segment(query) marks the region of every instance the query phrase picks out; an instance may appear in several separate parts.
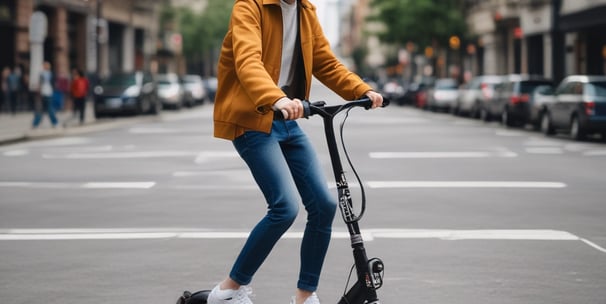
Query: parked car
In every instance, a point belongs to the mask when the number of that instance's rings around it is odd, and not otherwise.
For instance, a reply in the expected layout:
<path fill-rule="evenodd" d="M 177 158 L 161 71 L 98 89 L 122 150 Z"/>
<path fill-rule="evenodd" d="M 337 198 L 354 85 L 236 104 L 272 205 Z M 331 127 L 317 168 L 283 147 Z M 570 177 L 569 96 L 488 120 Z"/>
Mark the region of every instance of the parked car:
<path fill-rule="evenodd" d="M 540 130 L 541 121 L 543 116 L 547 110 L 547 106 L 555 101 L 555 89 L 553 85 L 541 85 L 536 87 L 530 96 L 530 115 L 527 121 L 527 123 L 531 124 L 536 130 Z"/>
<path fill-rule="evenodd" d="M 404 89 L 404 94 L 402 97 L 402 105 L 411 105 L 416 106 L 417 94 L 421 91 L 425 89 L 426 85 L 425 83 L 412 82 L 405 88 Z"/>
<path fill-rule="evenodd" d="M 199 75 L 191 75 L 187 74 L 189 75 L 184 75 L 181 79 L 181 83 L 183 87 L 185 104 L 190 107 L 196 104 L 202 104 L 208 99 L 208 95 L 204 83 L 202 79 Z"/>
<path fill-rule="evenodd" d="M 556 90 L 554 102 L 547 105 L 547 112 L 543 117 L 541 125 L 542 131 L 547 135 L 553 134 L 559 131 L 567 131 L 574 139 L 579 140 L 584 139 L 588 134 L 595 133 L 601 133 L 603 140 L 606 136 L 606 76 L 591 76 L 575 75 L 566 77 L 560 84 Z"/>
<path fill-rule="evenodd" d="M 536 87 L 543 85 L 550 85 L 552 81 L 539 76 L 517 75 L 510 75 L 503 78 L 503 82 L 496 85 L 494 89 L 495 91 L 492 98 L 486 99 L 481 103 L 480 116 L 485 121 L 489 121 L 493 118 L 498 117 L 504 126 L 524 125 L 528 120 L 530 116 L 531 100 L 531 94 Z"/>
<path fill-rule="evenodd" d="M 208 97 L 210 102 L 214 102 L 215 96 L 217 89 L 218 83 L 218 79 L 215 77 L 208 77 L 204 79 L 204 82 Z"/>
<path fill-rule="evenodd" d="M 452 112 L 458 115 L 468 115 L 474 118 L 480 118 L 480 113 L 481 105 L 484 101 L 493 97 L 494 90 L 494 86 L 502 81 L 502 76 L 490 75 L 483 76 L 479 76 L 475 77 L 466 85 L 460 90 L 458 99 L 457 100 L 455 108 Z"/>
<path fill-rule="evenodd" d="M 458 83 L 455 79 L 449 78 L 443 78 L 437 80 L 434 85 L 429 88 L 427 92 L 427 108 L 430 110 L 438 110 L 451 111 L 455 107 L 459 94 Z"/>
<path fill-rule="evenodd" d="M 133 72 L 131 73 L 122 73 L 114 74 L 103 80 L 93 89 L 94 111 L 96 117 L 100 117 L 111 114 L 133 113 L 138 114 L 143 114 L 148 113 L 153 114 L 157 114 L 161 111 L 162 107 L 157 94 L 157 86 L 151 74 L 142 72 Z"/>
<path fill-rule="evenodd" d="M 157 75 L 158 91 L 158 95 L 164 107 L 168 107 L 176 109 L 180 109 L 184 104 L 184 90 L 181 84 L 177 75 L 172 73 L 162 74 Z"/>
<path fill-rule="evenodd" d="M 391 79 L 384 84 L 381 91 L 384 96 L 388 98 L 391 102 L 396 103 L 399 105 L 404 105 L 404 98 L 405 90 L 403 86 L 396 80 L 395 79 Z"/>

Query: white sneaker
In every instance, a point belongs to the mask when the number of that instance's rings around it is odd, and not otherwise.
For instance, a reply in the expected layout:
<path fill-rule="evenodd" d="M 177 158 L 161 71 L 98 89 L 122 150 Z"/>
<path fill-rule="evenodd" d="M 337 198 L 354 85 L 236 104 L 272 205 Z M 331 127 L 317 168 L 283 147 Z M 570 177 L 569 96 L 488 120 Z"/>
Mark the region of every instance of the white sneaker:
<path fill-rule="evenodd" d="M 320 304 L 319 298 L 318 297 L 316 293 L 314 292 L 312 295 L 307 298 L 303 304 Z M 291 300 L 291 304 L 296 304 L 296 297 L 293 296 Z"/>
<path fill-rule="evenodd" d="M 237 290 L 230 290 L 232 289 L 221 290 L 218 284 L 211 292 L 208 297 L 207 302 L 209 304 L 253 304 L 248 295 L 252 295 L 252 288 L 246 286 L 242 286 Z"/>

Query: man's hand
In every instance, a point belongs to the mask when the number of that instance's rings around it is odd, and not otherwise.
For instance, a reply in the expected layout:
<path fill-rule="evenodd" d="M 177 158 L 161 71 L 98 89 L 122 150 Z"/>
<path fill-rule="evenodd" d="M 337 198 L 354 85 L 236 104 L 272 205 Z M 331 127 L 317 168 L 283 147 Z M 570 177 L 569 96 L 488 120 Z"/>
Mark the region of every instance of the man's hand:
<path fill-rule="evenodd" d="M 272 107 L 275 110 L 280 110 L 285 120 L 294 120 L 303 117 L 304 111 L 302 101 L 296 98 L 295 99 L 291 99 L 287 97 L 283 97 L 276 102 Z"/>
<path fill-rule="evenodd" d="M 365 95 L 369 97 L 369 98 L 372 102 L 372 104 L 371 108 L 373 109 L 378 107 L 382 107 L 383 103 L 383 96 L 380 94 L 372 90 L 365 93 Z"/>

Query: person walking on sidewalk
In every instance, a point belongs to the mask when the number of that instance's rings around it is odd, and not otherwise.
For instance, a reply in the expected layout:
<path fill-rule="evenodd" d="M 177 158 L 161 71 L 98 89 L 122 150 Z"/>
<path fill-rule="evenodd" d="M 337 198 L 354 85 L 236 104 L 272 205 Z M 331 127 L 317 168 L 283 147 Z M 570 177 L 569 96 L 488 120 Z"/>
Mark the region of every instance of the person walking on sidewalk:
<path fill-rule="evenodd" d="M 40 75 L 39 93 L 41 104 L 41 106 L 36 107 L 34 117 L 33 124 L 33 128 L 37 128 L 42 120 L 43 110 L 47 112 L 53 128 L 56 127 L 58 122 L 55 114 L 55 110 L 52 101 L 54 89 L 54 78 L 53 74 L 51 70 L 51 64 L 47 61 L 43 63 L 43 70 Z"/>
<path fill-rule="evenodd" d="M 16 115 L 17 110 L 21 102 L 21 90 L 22 76 L 20 67 L 15 66 L 13 70 L 8 77 L 7 81 L 8 83 L 8 90 L 9 102 L 10 110 L 13 116 Z"/>
<path fill-rule="evenodd" d="M 84 122 L 85 118 L 86 99 L 88 92 L 89 86 L 89 82 L 80 69 L 74 68 L 72 71 L 72 80 L 70 88 L 70 94 L 72 98 L 73 102 L 73 117 L 74 119 L 78 113 L 79 115 L 79 122 L 81 126 Z"/>
<path fill-rule="evenodd" d="M 333 191 L 329 191 L 322 167 L 309 140 L 296 121 L 304 115 L 301 99 L 308 99 L 313 76 L 344 99 L 351 100 L 367 96 L 372 100 L 374 109 L 382 104 L 382 96 L 338 61 L 321 29 L 314 5 L 308 0 L 235 0 L 228 31 L 223 42 L 218 67 L 218 87 L 214 108 L 214 136 L 230 140 L 241 157 L 247 164 L 267 203 L 267 213 L 252 230 L 232 267 L 228 276 L 214 287 L 208 297 L 208 304 L 251 304 L 249 284 L 277 242 L 293 223 L 299 210 L 299 200 L 303 203 L 308 215 L 300 250 L 300 263 L 299 276 L 292 304 L 320 304 L 316 293 L 324 260 L 328 249 L 333 221 L 337 206 Z M 274 111 L 281 111 L 285 120 L 274 119 Z"/>
<path fill-rule="evenodd" d="M 4 67 L 0 75 L 0 114 L 3 110 L 5 102 L 6 103 L 8 103 L 10 98 L 9 93 L 9 87 L 8 80 L 11 74 L 11 71 L 9 67 Z"/>

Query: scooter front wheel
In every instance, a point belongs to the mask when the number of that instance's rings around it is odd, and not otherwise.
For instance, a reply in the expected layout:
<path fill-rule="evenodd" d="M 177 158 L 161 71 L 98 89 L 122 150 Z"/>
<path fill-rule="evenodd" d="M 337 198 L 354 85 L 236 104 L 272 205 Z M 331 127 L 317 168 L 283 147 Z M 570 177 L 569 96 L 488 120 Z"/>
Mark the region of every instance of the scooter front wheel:
<path fill-rule="evenodd" d="M 207 302 L 208 295 L 210 294 L 211 290 L 203 290 L 192 293 L 189 291 L 184 291 L 182 296 L 180 296 L 176 303 L 177 304 L 206 304 Z"/>

